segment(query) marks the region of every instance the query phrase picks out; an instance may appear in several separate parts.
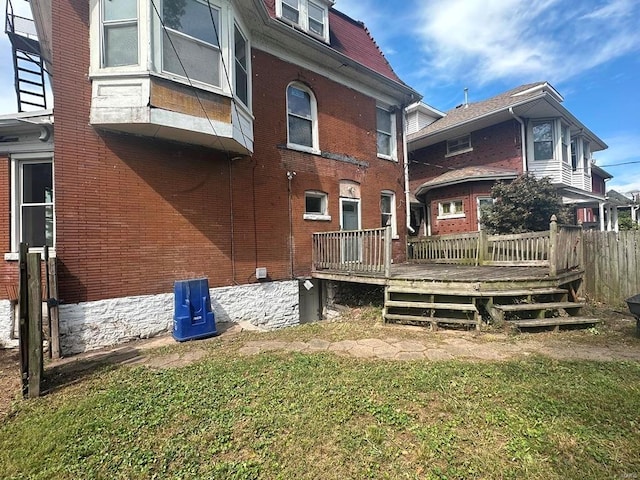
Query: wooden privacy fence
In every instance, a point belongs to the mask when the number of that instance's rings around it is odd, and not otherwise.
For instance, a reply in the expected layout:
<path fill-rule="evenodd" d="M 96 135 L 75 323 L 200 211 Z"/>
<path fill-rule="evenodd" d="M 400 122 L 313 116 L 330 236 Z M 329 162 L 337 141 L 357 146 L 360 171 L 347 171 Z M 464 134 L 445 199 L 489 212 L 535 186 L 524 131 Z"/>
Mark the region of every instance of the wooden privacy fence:
<path fill-rule="evenodd" d="M 323 270 L 329 270 L 348 273 L 359 273 L 380 274 L 388 277 L 390 272 L 392 243 L 390 227 L 376 229 L 348 231 L 341 231 L 313 233 L 313 267 L 314 271 Z"/>
<path fill-rule="evenodd" d="M 640 231 L 605 232 L 595 231 L 585 231 L 584 236 L 584 252 L 585 278 L 583 286 L 585 294 L 590 300 L 616 306 L 624 306 L 626 312 L 625 299 L 640 293 Z"/>
<path fill-rule="evenodd" d="M 506 235 L 489 235 L 484 232 L 423 237 L 408 240 L 408 261 L 422 263 L 445 263 L 465 265 L 527 266 L 539 266 L 548 267 L 552 276 L 560 272 L 582 267 L 583 262 L 582 243 L 582 229 L 578 226 L 559 226 L 554 215 L 548 231 Z"/>

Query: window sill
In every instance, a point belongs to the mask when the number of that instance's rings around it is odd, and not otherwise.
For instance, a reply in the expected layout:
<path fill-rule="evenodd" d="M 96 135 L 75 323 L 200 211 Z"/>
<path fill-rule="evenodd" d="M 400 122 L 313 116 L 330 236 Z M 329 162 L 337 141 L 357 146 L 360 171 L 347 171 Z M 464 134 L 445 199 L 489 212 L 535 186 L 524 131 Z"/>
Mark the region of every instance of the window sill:
<path fill-rule="evenodd" d="M 322 152 L 319 150 L 311 147 L 300 145 L 295 144 L 287 143 L 286 147 L 291 150 L 293 150 L 312 154 L 317 155 L 321 155 Z"/>
<path fill-rule="evenodd" d="M 461 218 L 465 218 L 466 216 L 463 212 L 462 214 L 442 215 L 437 216 L 438 221 L 439 220 L 456 219 Z"/>
<path fill-rule="evenodd" d="M 4 261 L 19 261 L 19 252 L 8 252 L 4 254 Z M 41 256 L 43 256 L 43 248 L 30 248 L 28 253 L 40 253 Z M 49 251 L 49 258 L 56 258 L 56 254 L 54 249 L 50 248 Z"/>
<path fill-rule="evenodd" d="M 396 162 L 397 164 L 398 160 L 398 159 L 392 156 L 387 155 L 378 153 L 377 155 L 377 159 L 378 158 L 389 161 Z"/>
<path fill-rule="evenodd" d="M 450 153 L 445 154 L 445 158 L 451 157 L 462 154 L 472 152 L 473 150 L 473 148 L 468 148 L 466 149 Z"/>
<path fill-rule="evenodd" d="M 331 221 L 332 217 L 330 215 L 314 214 L 310 213 L 306 213 L 302 216 L 304 220 L 317 221 Z"/>

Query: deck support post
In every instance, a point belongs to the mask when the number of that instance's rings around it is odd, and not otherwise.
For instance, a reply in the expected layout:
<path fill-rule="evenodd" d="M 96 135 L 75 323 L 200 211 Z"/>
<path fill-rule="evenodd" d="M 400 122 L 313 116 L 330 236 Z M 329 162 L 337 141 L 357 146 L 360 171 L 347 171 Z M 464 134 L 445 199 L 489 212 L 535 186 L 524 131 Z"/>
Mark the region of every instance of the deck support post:
<path fill-rule="evenodd" d="M 385 279 L 390 277 L 392 254 L 392 234 L 391 227 L 389 226 L 385 228 L 384 235 L 384 269 Z"/>
<path fill-rule="evenodd" d="M 558 235 L 558 230 L 557 219 L 556 215 L 552 215 L 551 219 L 550 230 L 549 260 L 550 274 L 551 277 L 556 277 L 557 273 L 557 269 Z"/>

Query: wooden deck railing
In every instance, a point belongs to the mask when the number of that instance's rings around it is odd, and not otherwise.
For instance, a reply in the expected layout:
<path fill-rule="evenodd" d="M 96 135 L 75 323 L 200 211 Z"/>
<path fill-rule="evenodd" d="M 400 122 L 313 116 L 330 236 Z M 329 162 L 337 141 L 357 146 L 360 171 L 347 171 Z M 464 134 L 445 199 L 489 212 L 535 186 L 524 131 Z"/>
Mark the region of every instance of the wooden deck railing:
<path fill-rule="evenodd" d="M 407 257 L 408 262 L 427 263 L 445 263 L 465 265 L 527 266 L 537 266 L 548 267 L 552 276 L 560 272 L 583 267 L 582 230 L 580 226 L 559 226 L 554 215 L 548 231 L 508 235 L 488 235 L 483 232 L 433 236 L 409 239 Z"/>
<path fill-rule="evenodd" d="M 392 240 L 390 227 L 366 230 L 313 233 L 313 271 L 328 270 L 344 273 L 358 273 L 379 274 L 388 277 L 390 272 Z"/>

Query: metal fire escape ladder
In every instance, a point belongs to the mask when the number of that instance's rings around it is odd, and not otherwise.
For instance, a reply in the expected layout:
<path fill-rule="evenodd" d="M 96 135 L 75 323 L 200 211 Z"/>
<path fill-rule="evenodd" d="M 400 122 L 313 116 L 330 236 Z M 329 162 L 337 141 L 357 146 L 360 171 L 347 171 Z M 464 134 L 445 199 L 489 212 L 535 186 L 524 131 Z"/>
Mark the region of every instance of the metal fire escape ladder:
<path fill-rule="evenodd" d="M 14 71 L 14 82 L 19 112 L 24 112 L 27 108 L 34 109 L 46 109 L 45 71 L 34 20 L 14 14 L 12 0 L 6 0 L 6 14 L 5 31 L 11 43 Z"/>

